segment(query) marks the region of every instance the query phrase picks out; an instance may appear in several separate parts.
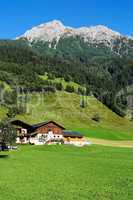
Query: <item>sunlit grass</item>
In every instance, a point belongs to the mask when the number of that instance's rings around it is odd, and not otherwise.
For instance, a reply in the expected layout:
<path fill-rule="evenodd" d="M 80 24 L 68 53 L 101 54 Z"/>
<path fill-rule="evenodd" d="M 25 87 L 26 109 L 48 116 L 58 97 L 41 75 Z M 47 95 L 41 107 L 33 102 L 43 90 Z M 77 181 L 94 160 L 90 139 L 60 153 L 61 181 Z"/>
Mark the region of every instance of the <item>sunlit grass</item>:
<path fill-rule="evenodd" d="M 133 159 L 133 150 L 131 149 L 118 148 L 94 146 L 79 148 L 68 146 L 21 146 L 18 151 L 10 152 L 8 158 L 0 158 L 0 164 L 1 168 L 0 173 L 0 200 L 13 200 L 17 199 L 22 200 L 49 200 L 53 199 L 62 200 L 74 200 L 72 199 L 81 200 L 108 200 L 112 199 L 117 200 L 132 200 L 133 177 L 132 173 Z"/>
<path fill-rule="evenodd" d="M 32 124 L 48 120 L 53 120 L 65 126 L 67 130 L 79 131 L 84 135 L 90 137 L 107 139 L 114 140 L 133 140 L 133 123 L 125 119 L 120 117 L 114 113 L 101 103 L 93 97 L 87 97 L 87 107 L 83 109 L 80 106 L 81 96 L 73 93 L 72 94 L 64 92 L 56 92 L 58 93 L 45 95 L 35 94 L 31 95 L 27 107 L 27 114 L 17 116 L 18 119 L 21 119 Z M 98 122 L 93 121 L 92 118 L 97 113 L 100 117 L 100 121 Z"/>

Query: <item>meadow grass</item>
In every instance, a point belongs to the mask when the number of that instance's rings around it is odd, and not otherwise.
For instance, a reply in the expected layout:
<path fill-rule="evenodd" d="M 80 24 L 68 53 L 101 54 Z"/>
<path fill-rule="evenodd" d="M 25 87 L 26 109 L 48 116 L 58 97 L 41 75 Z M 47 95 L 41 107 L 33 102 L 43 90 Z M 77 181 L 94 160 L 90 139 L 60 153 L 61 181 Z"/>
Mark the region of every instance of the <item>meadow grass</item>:
<path fill-rule="evenodd" d="M 22 115 L 18 115 L 17 118 L 32 124 L 49 120 L 54 120 L 61 124 L 68 130 L 79 131 L 84 135 L 88 137 L 99 138 L 113 140 L 133 140 L 133 122 L 130 122 L 126 119 L 120 117 L 110 110 L 104 105 L 92 96 L 87 97 L 86 102 L 87 100 L 87 105 L 84 109 L 80 107 L 81 96 L 73 93 L 72 94 L 65 92 L 57 92 L 54 94 L 32 94 L 29 99 L 27 106 L 27 113 Z M 100 121 L 98 122 L 93 121 L 92 119 L 95 114 L 98 114 L 100 117 Z"/>
<path fill-rule="evenodd" d="M 9 156 L 4 158 L 0 157 L 0 164 L 1 168 L 0 173 L 0 200 L 38 200 L 113 200 L 132 200 L 133 194 L 133 176 L 132 172 L 133 168 L 133 149 L 119 148 L 94 146 L 79 148 L 68 146 L 31 146 L 27 145 L 25 146 L 20 146 L 18 151 L 12 152 L 8 152 Z"/>
<path fill-rule="evenodd" d="M 48 79 L 48 75 L 47 74 L 43 75 L 40 75 L 39 77 L 44 80 L 48 80 L 52 82 L 53 83 L 61 83 L 63 87 L 63 89 L 66 89 L 67 84 L 68 85 L 74 87 L 75 90 L 77 91 L 78 88 L 81 88 L 85 90 L 85 87 L 82 86 L 77 83 L 76 83 L 72 81 L 66 81 L 64 80 L 66 79 L 62 78 Z"/>
<path fill-rule="evenodd" d="M 86 102 L 87 100 L 87 105 L 84 109 L 80 107 L 81 96 L 74 93 L 68 93 L 63 91 L 61 92 L 57 92 L 54 94 L 51 93 L 47 94 L 34 93 L 28 96 L 27 111 L 27 113 L 16 116 L 16 119 L 22 120 L 28 123 L 32 124 L 41 122 L 49 120 L 53 120 L 62 125 L 68 130 L 77 131 L 88 137 L 93 138 L 98 138 L 112 140 L 133 140 L 133 123 L 124 118 L 121 118 L 92 96 L 87 97 Z M 6 108 L 1 106 L 0 109 L 0 119 L 5 118 L 8 111 Z M 100 121 L 98 122 L 93 121 L 92 118 L 97 113 L 100 117 Z"/>
<path fill-rule="evenodd" d="M 91 138 L 95 138 L 111 140 L 126 141 L 124 140 L 132 141 L 133 139 L 133 129 L 129 127 L 130 128 L 126 127 L 123 127 L 123 131 L 122 128 L 117 128 L 117 126 L 114 128 L 108 127 L 104 128 L 100 127 L 95 127 L 89 128 L 85 127 L 73 128 L 73 130 L 81 133 L 85 136 Z"/>

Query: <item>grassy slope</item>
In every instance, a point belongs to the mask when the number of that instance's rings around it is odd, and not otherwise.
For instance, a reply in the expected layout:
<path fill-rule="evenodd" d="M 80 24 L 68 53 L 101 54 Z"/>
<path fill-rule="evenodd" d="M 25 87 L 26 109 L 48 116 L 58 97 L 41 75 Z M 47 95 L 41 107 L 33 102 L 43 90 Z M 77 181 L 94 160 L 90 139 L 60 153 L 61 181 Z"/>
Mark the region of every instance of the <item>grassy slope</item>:
<path fill-rule="evenodd" d="M 1 119 L 5 118 L 8 111 L 5 107 L 1 106 L 0 107 L 0 119 Z"/>
<path fill-rule="evenodd" d="M 64 92 L 58 92 L 55 94 L 43 95 L 35 94 L 30 97 L 29 102 L 27 108 L 27 114 L 22 115 L 16 117 L 32 124 L 40 122 L 47 120 L 54 120 L 63 125 L 69 130 L 80 131 L 85 135 L 91 137 L 107 139 L 114 140 L 129 140 L 133 139 L 133 123 L 129 122 L 125 119 L 121 118 L 114 113 L 105 106 L 98 101 L 93 97 L 88 97 L 87 103 L 87 107 L 84 109 L 80 108 L 80 96 L 76 94 L 71 94 Z M 101 122 L 99 123 L 92 121 L 92 117 L 95 113 L 99 113 L 101 117 Z"/>
<path fill-rule="evenodd" d="M 128 149 L 107 147 L 91 146 L 92 147 L 79 148 L 68 146 L 21 146 L 19 150 L 15 152 L 10 152 L 9 157 L 4 158 L 0 157 L 0 164 L 1 168 L 0 173 L 0 200 L 13 200 L 17 199 L 22 200 L 53 200 L 51 199 L 60 200 L 98 200 L 132 200 L 133 194 L 133 175 L 132 171 L 133 161 L 133 149 Z"/>
<path fill-rule="evenodd" d="M 67 82 L 67 81 L 64 80 L 64 78 L 57 78 L 50 80 L 52 79 L 48 79 L 48 75 L 46 74 L 44 75 L 40 75 L 39 77 L 44 80 L 48 80 L 54 83 L 61 83 L 64 89 L 65 89 L 67 85 L 74 87 L 76 91 L 79 87 L 80 88 L 84 89 L 86 88 L 72 81 Z"/>

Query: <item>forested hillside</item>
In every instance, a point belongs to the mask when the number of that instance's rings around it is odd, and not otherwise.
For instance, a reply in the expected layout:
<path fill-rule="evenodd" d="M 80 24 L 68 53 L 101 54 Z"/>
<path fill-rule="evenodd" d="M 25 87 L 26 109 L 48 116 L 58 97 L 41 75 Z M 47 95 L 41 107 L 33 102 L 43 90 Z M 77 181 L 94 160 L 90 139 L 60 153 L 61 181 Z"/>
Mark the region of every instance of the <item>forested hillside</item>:
<path fill-rule="evenodd" d="M 39 92 L 43 90 L 48 91 L 55 92 L 55 88 L 59 90 L 63 90 L 62 84 L 55 84 L 52 80 L 56 78 L 64 78 L 66 82 L 72 81 L 82 86 L 86 87 L 86 95 L 93 93 L 97 98 L 114 111 L 119 115 L 124 116 L 127 103 L 127 93 L 126 88 L 132 86 L 133 78 L 133 68 L 132 49 L 132 45 L 128 46 L 130 50 L 128 55 L 119 55 L 114 51 L 107 47 L 101 44 L 99 46 L 85 43 L 83 39 L 79 37 L 65 37 L 60 39 L 55 49 L 53 40 L 50 47 L 48 42 L 35 42 L 29 43 L 26 39 L 12 40 L 0 40 L 0 80 L 10 85 L 11 89 L 18 87 L 22 90 L 26 92 L 27 90 L 31 91 L 37 91 Z M 125 92 L 117 98 L 117 102 L 119 106 L 116 106 L 116 96 L 122 89 Z M 47 73 L 48 75 L 48 81 L 40 78 Z M 71 87 L 66 89 L 71 92 L 77 92 Z M 78 92 L 85 93 L 79 89 Z"/>

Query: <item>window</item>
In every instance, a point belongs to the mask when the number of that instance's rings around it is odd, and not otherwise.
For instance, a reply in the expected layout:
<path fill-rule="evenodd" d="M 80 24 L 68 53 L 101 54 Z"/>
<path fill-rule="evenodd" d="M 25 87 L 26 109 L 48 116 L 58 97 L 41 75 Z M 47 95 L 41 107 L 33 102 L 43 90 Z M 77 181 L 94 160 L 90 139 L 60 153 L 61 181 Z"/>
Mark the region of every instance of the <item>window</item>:
<path fill-rule="evenodd" d="M 44 140 L 43 135 L 40 135 L 38 140 L 40 141 L 38 142 L 43 142 Z"/>

